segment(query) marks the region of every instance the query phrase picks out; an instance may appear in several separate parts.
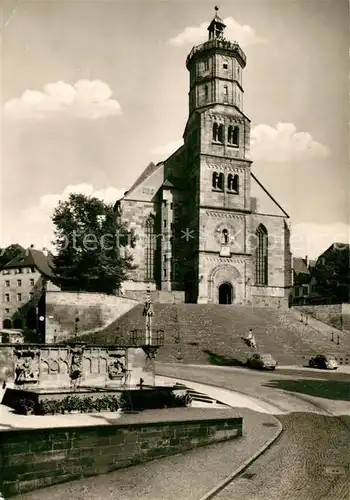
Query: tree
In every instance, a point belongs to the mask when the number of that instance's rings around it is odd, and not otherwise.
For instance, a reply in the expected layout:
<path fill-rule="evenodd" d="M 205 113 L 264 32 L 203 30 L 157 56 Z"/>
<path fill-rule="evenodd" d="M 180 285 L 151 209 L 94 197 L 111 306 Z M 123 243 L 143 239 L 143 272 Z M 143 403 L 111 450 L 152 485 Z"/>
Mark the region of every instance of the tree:
<path fill-rule="evenodd" d="M 25 249 L 20 245 L 16 243 L 17 244 L 12 244 L 5 248 L 0 249 L 0 269 L 2 268 L 13 259 L 19 255 L 25 253 Z"/>
<path fill-rule="evenodd" d="M 131 270 L 136 267 L 132 264 L 132 257 L 126 253 L 126 246 L 134 243 L 134 234 L 128 230 L 126 224 L 120 222 L 113 209 L 113 205 L 105 203 L 97 198 L 79 194 L 70 194 L 68 201 L 60 202 L 54 212 L 52 219 L 55 226 L 55 238 L 54 243 L 57 255 L 53 257 L 55 277 L 54 282 L 63 289 L 67 290 L 97 292 L 113 294 L 119 289 L 122 282 L 128 278 Z"/>
<path fill-rule="evenodd" d="M 350 284 L 349 271 L 350 254 L 349 245 L 343 244 L 334 244 L 319 258 L 313 272 L 313 274 L 316 279 L 316 290 L 319 295 L 332 301 L 341 302 L 347 302 L 349 299 L 349 288 Z"/>

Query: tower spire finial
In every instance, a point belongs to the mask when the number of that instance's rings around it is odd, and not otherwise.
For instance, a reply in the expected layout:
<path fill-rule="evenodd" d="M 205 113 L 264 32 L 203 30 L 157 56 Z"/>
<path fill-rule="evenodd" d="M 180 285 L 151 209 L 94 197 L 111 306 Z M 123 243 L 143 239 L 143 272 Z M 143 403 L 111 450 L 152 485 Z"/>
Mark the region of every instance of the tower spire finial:
<path fill-rule="evenodd" d="M 209 40 L 211 40 L 223 37 L 223 33 L 224 29 L 226 26 L 223 21 L 218 15 L 218 11 L 219 9 L 218 4 L 214 6 L 215 13 L 214 17 L 210 24 L 208 28 L 209 34 Z"/>

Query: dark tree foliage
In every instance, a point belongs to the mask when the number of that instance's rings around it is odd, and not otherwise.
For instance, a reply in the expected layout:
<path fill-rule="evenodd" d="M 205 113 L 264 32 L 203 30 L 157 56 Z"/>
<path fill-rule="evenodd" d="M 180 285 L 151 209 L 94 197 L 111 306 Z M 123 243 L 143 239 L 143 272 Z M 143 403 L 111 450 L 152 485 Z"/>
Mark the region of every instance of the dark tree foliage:
<path fill-rule="evenodd" d="M 13 244 L 5 248 L 0 249 L 0 269 L 2 268 L 13 259 L 19 255 L 25 253 L 25 250 L 21 245 L 17 244 Z"/>
<path fill-rule="evenodd" d="M 345 302 L 349 301 L 350 274 L 349 273 L 350 253 L 348 245 L 342 245 L 338 244 L 331 247 L 317 262 L 313 274 L 316 279 L 316 292 L 322 297 L 326 297 L 335 302 Z"/>
<path fill-rule="evenodd" d="M 54 212 L 52 219 L 55 226 L 55 238 L 53 242 L 56 249 L 54 258 L 55 280 L 56 284 L 65 290 L 95 292 L 113 294 L 120 288 L 120 284 L 129 277 L 130 271 L 135 268 L 132 263 L 132 257 L 126 253 L 125 246 L 134 244 L 134 236 L 117 217 L 113 209 L 113 205 L 104 203 L 101 199 L 80 194 L 71 194 L 68 201 L 60 202 Z"/>

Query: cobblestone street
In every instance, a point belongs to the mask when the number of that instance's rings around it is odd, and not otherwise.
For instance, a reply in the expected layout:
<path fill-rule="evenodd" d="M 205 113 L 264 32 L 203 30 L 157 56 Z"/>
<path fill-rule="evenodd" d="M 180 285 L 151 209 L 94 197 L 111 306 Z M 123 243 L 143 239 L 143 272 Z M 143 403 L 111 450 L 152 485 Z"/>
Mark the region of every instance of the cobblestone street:
<path fill-rule="evenodd" d="M 334 380 L 335 374 L 328 377 L 332 380 L 327 380 L 328 374 L 324 374 L 324 379 L 305 378 L 300 387 L 300 394 L 304 383 L 305 391 L 303 395 L 273 388 L 277 385 L 276 380 L 284 381 L 285 387 L 301 378 L 300 373 L 284 376 L 277 373 L 273 374 L 216 368 L 190 367 L 183 366 L 159 365 L 158 372 L 163 375 L 181 377 L 234 390 L 240 390 L 280 407 L 283 414 L 277 414 L 283 426 L 283 432 L 273 446 L 260 457 L 238 477 L 222 490 L 215 498 L 222 500 L 237 500 L 242 498 L 253 500 L 341 500 L 349 498 L 350 485 L 349 454 L 350 409 L 349 400 L 349 379 L 347 374 L 338 374 L 338 378 L 346 380 Z M 317 397 L 306 396 L 313 382 L 319 392 Z M 341 393 L 328 390 L 339 386 L 345 390 Z"/>

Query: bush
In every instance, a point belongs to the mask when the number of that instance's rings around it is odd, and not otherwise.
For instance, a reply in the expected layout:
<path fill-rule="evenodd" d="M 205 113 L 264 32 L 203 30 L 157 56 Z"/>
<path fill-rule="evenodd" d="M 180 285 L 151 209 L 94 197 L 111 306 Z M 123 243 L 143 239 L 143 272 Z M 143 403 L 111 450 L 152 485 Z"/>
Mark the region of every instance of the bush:
<path fill-rule="evenodd" d="M 117 411 L 119 407 L 117 396 L 109 395 L 94 399 L 88 396 L 82 397 L 74 395 L 75 396 L 70 395 L 61 400 L 55 400 L 45 399 L 40 402 L 38 411 L 41 415 L 63 413 L 70 413 L 74 411 L 81 413 L 88 413 L 106 411 Z"/>
<path fill-rule="evenodd" d="M 35 410 L 35 406 L 36 406 L 34 401 L 30 399 L 21 399 L 16 402 L 15 407 L 15 412 L 19 414 L 24 415 L 33 414 Z"/>
<path fill-rule="evenodd" d="M 101 397 L 93 398 L 89 396 L 69 395 L 61 399 L 43 399 L 36 403 L 29 399 L 23 399 L 19 400 L 16 406 L 16 412 L 24 415 L 33 413 L 42 415 L 72 413 L 70 412 L 89 413 L 107 411 L 116 411 L 120 408 L 124 411 L 137 411 L 149 409 L 160 409 L 167 408 L 186 407 L 190 402 L 190 398 L 188 394 L 177 395 L 170 389 L 159 389 L 128 391 L 123 392 L 121 396 L 109 395 L 105 395 Z"/>

